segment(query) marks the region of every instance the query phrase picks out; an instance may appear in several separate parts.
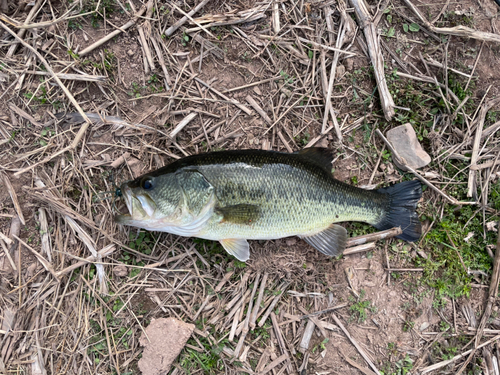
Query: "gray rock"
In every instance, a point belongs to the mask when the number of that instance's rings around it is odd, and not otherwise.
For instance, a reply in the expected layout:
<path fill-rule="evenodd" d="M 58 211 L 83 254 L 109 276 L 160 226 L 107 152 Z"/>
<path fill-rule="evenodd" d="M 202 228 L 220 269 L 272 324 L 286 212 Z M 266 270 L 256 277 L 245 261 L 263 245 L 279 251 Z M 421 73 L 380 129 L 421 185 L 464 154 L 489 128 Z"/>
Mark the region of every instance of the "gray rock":
<path fill-rule="evenodd" d="M 414 169 L 422 168 L 431 162 L 431 158 L 422 148 L 418 140 L 415 132 L 411 124 L 408 123 L 389 130 L 386 134 L 387 138 L 401 158 L 403 163 Z M 397 167 L 403 170 L 407 170 L 404 165 L 402 165 L 393 155 L 393 160 Z"/>
<path fill-rule="evenodd" d="M 142 358 L 139 360 L 138 365 L 143 375 L 161 375 L 166 374 L 170 371 L 171 365 L 184 347 L 195 327 L 193 324 L 188 324 L 174 318 L 161 318 L 152 321 L 145 330 L 146 336 L 143 332 L 138 343 L 145 347 Z"/>

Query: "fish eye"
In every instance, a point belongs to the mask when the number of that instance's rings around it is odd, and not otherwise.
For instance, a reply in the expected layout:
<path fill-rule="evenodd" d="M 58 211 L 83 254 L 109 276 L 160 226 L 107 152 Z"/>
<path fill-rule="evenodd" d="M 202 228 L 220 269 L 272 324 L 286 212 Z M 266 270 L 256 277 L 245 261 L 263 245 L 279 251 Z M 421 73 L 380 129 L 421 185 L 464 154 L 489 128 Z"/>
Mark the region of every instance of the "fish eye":
<path fill-rule="evenodd" d="M 122 196 L 122 192 L 120 188 L 117 188 L 115 191 L 115 196 L 120 197 Z"/>
<path fill-rule="evenodd" d="M 150 177 L 146 177 L 141 180 L 141 187 L 145 190 L 151 190 L 153 187 L 153 183 L 151 178 Z"/>

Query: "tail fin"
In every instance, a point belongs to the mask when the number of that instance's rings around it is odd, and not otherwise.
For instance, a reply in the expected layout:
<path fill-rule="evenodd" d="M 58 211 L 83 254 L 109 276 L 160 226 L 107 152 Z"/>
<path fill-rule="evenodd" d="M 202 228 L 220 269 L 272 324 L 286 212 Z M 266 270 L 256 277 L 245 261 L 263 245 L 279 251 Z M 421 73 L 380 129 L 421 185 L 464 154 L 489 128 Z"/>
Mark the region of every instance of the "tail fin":
<path fill-rule="evenodd" d="M 417 180 L 401 182 L 385 188 L 378 189 L 376 192 L 389 195 L 389 209 L 382 221 L 374 226 L 380 230 L 386 230 L 395 227 L 401 227 L 403 233 L 396 237 L 410 242 L 417 241 L 421 235 L 421 225 L 416 210 L 417 203 L 422 195 L 421 183 Z"/>

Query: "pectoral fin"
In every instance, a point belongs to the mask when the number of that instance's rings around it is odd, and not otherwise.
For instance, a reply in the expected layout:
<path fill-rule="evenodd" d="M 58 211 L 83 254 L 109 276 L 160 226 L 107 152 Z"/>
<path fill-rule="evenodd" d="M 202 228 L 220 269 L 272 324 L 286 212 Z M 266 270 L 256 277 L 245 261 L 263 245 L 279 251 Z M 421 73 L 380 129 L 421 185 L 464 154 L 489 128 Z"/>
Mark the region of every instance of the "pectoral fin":
<path fill-rule="evenodd" d="M 250 225 L 256 221 L 260 216 L 260 210 L 259 206 L 255 205 L 247 204 L 240 204 L 236 205 L 216 208 L 216 212 L 221 215 L 222 215 L 223 219 L 221 219 L 225 222 L 236 224 L 245 224 Z"/>
<path fill-rule="evenodd" d="M 247 240 L 243 239 L 225 239 L 219 241 L 227 252 L 235 257 L 240 261 L 244 262 L 249 259 L 249 245 Z"/>
<path fill-rule="evenodd" d="M 346 229 L 341 226 L 335 224 L 331 224 L 328 228 L 316 234 L 309 236 L 301 236 L 306 242 L 319 251 L 324 254 L 330 256 L 336 256 L 341 255 L 345 248 L 347 239 L 347 233 Z"/>

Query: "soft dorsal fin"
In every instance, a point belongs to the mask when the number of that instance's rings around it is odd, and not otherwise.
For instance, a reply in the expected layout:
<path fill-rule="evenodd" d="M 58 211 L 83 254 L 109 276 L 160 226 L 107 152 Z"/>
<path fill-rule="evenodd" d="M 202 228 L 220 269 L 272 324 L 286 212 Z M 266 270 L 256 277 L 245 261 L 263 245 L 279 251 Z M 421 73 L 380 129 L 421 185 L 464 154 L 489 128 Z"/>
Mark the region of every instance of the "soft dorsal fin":
<path fill-rule="evenodd" d="M 328 173 L 331 173 L 332 167 L 332 162 L 334 157 L 333 152 L 331 149 L 316 147 L 309 147 L 311 148 L 306 148 L 299 151 L 298 154 L 299 155 L 328 171 Z"/>
<path fill-rule="evenodd" d="M 235 257 L 240 261 L 245 262 L 248 260 L 250 255 L 249 250 L 249 242 L 245 239 L 224 239 L 219 241 L 227 252 Z"/>
<path fill-rule="evenodd" d="M 316 234 L 309 236 L 301 236 L 306 242 L 319 251 L 324 254 L 330 256 L 336 256 L 341 255 L 345 248 L 347 239 L 347 233 L 346 229 L 339 225 L 335 224 L 331 224 L 328 228 Z"/>

